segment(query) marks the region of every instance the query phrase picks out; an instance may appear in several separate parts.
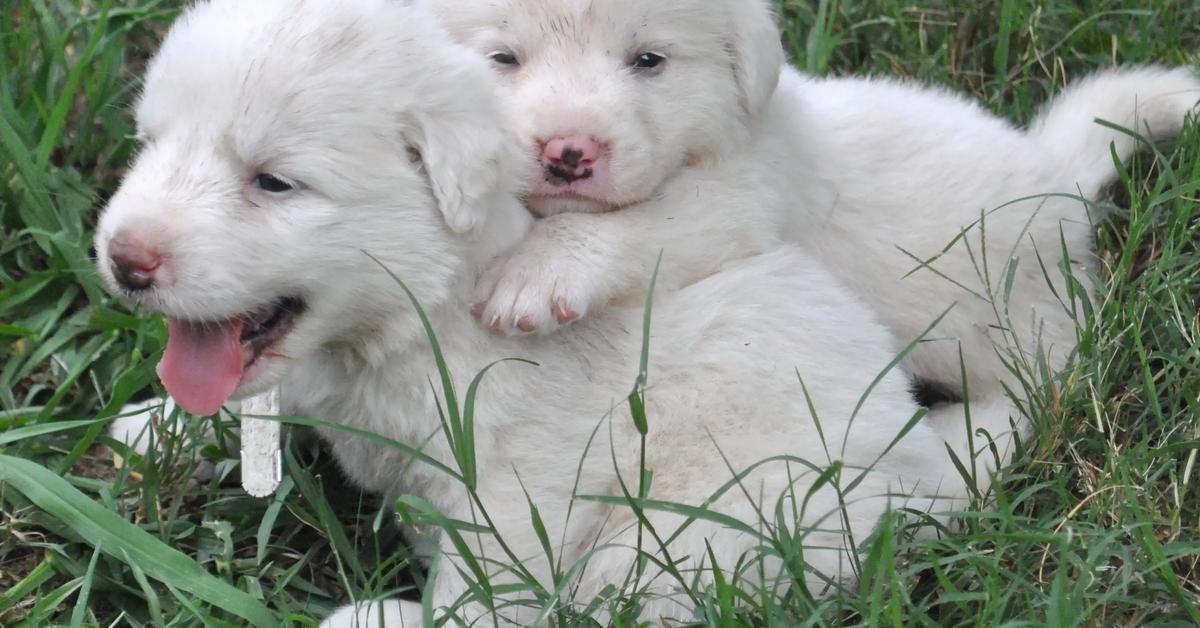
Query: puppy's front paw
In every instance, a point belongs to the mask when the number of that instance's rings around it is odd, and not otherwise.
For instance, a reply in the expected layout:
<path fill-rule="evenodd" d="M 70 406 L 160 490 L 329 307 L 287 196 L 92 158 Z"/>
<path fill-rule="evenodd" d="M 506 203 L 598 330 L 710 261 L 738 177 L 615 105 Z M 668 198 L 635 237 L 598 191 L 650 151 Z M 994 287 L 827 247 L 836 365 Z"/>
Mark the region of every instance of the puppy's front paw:
<path fill-rule="evenodd" d="M 478 282 L 473 301 L 473 314 L 493 331 L 510 334 L 549 333 L 585 315 L 590 303 L 590 282 L 585 269 L 575 260 L 558 255 L 534 252 L 519 251 L 509 257 L 497 259 Z"/>
<path fill-rule="evenodd" d="M 400 600 L 387 599 L 378 601 L 364 602 L 342 607 L 321 622 L 319 628 L 370 628 L 376 626 L 403 628 L 421 628 L 423 621 L 423 609 L 419 603 Z"/>

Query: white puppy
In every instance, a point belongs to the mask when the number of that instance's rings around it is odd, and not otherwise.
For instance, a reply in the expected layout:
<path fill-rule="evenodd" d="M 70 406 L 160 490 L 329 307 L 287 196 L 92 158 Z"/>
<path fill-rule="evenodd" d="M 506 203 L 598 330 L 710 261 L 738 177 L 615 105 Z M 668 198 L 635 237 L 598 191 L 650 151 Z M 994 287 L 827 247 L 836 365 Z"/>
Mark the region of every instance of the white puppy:
<path fill-rule="evenodd" d="M 506 184 L 515 179 L 489 70 L 476 54 L 457 46 L 418 8 L 385 0 L 216 0 L 194 6 L 175 24 L 149 69 L 136 116 L 144 147 L 101 219 L 96 240 L 101 271 L 115 291 L 168 319 L 171 336 L 159 373 L 178 404 L 196 414 L 210 413 L 227 401 L 281 386 L 285 412 L 321 418 L 384 436 L 408 447 L 398 449 L 330 428 L 322 431 L 347 474 L 369 490 L 417 496 L 454 521 L 480 521 L 483 508 L 507 549 L 489 532 L 472 532 L 463 540 L 471 552 L 503 564 L 517 556 L 548 591 L 555 591 L 526 497 L 539 507 L 556 556 L 565 568 L 587 561 L 587 569 L 570 571 L 582 601 L 625 579 L 640 537 L 635 515 L 623 502 L 623 483 L 637 493 L 642 465 L 653 472 L 649 499 L 709 507 L 750 527 L 686 520 L 668 509 L 646 507 L 646 516 L 669 546 L 643 545 L 651 555 L 669 554 L 686 577 L 700 576 L 710 550 L 724 570 L 755 554 L 760 512 L 785 513 L 784 526 L 803 533 L 809 583 L 853 577 L 851 538 L 861 544 L 889 505 L 941 512 L 961 506 L 969 491 L 945 448 L 968 454 L 960 415 L 917 420 L 904 376 L 886 369 L 897 348 L 869 310 L 813 260 L 788 247 L 738 262 L 655 303 L 645 404 L 650 423 L 644 442 L 626 400 L 639 369 L 643 308 L 613 306 L 551 337 L 512 339 L 488 334 L 466 311 L 482 265 L 523 238 L 532 219 Z M 501 358 L 525 357 L 540 365 L 502 364 L 489 371 L 474 399 L 473 433 L 446 438 L 438 407 L 451 396 L 429 385 L 437 376 L 436 356 L 410 299 L 374 259 L 403 279 L 425 308 L 461 397 L 469 377 Z M 443 558 L 432 589 L 436 608 L 453 608 L 469 597 L 468 571 L 450 534 L 434 534 Z M 390 625 L 417 623 L 419 606 L 390 602 L 348 609 L 329 621 L 338 626 L 385 611 Z M 671 579 L 652 567 L 640 583 L 663 597 L 644 609 L 648 618 L 691 612 L 676 607 Z M 503 600 L 470 600 L 457 612 L 472 619 Z M 512 581 L 513 575 L 481 560 L 494 585 Z M 511 606 L 495 612 L 518 624 L 533 616 Z M 1005 428 L 1000 414 L 974 413 L 992 431 Z M 822 469 L 842 464 L 831 484 L 814 484 Z M 766 554 L 760 557 L 769 579 L 783 568 Z M 735 472 L 745 472 L 740 485 L 721 492 Z M 555 592 L 534 604 L 555 603 Z"/>
<path fill-rule="evenodd" d="M 641 294 L 658 250 L 665 250 L 665 286 L 685 285 L 740 257 L 769 248 L 777 236 L 801 244 L 872 305 L 903 344 L 917 340 L 942 313 L 946 315 L 905 363 L 917 377 L 951 394 L 993 403 L 1016 381 L 1008 367 L 1036 371 L 1037 355 L 1045 354 L 1051 370 L 1060 370 L 1075 347 L 1078 300 L 1090 294 L 1091 279 L 1081 272 L 1073 294 L 1061 268 L 1069 254 L 1072 269 L 1089 268 L 1093 258 L 1092 229 L 1085 199 L 1096 200 L 1115 173 L 1108 145 L 1124 160 L 1134 148 L 1134 139 L 1093 122 L 1098 117 L 1156 138 L 1175 134 L 1200 96 L 1200 83 L 1190 71 L 1147 68 L 1105 72 L 1066 91 L 1026 134 L 952 94 L 886 80 L 812 80 L 786 68 L 767 2 L 760 0 L 617 0 L 602 3 L 549 0 L 427 0 L 457 39 L 489 58 L 502 81 L 506 117 L 524 147 L 523 169 L 531 207 L 544 216 L 521 247 L 492 266 L 478 286 L 476 311 L 491 327 L 510 332 L 549 331 L 615 298 Z"/>
<path fill-rule="evenodd" d="M 520 149 L 517 169 L 528 189 L 527 204 L 540 215 L 553 217 L 536 224 L 529 239 L 512 257 L 492 266 L 476 291 L 477 312 L 490 326 L 507 331 L 549 331 L 616 297 L 639 297 L 652 274 L 661 249 L 665 248 L 659 285 L 669 290 L 707 276 L 727 262 L 772 249 L 779 242 L 788 198 L 772 195 L 784 191 L 796 165 L 772 160 L 791 153 L 791 144 L 758 137 L 759 121 L 775 90 L 784 58 L 775 24 L 763 0 L 719 0 L 564 2 L 553 0 L 427 0 L 428 4 L 457 39 L 487 57 L 503 83 L 502 102 L 507 124 Z"/>

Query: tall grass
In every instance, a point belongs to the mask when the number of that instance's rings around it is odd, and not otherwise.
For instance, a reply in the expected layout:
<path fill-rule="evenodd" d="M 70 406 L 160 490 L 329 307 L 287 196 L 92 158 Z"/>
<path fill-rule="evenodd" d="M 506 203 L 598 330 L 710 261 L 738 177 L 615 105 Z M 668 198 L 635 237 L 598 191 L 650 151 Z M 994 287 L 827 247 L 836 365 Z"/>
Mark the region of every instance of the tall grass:
<path fill-rule="evenodd" d="M 236 485 L 236 442 L 220 424 L 218 445 L 194 445 L 204 426 L 184 416 L 163 416 L 162 451 L 139 459 L 106 438 L 104 428 L 126 402 L 160 393 L 152 371 L 166 336 L 161 324 L 106 297 L 89 260 L 93 221 L 134 150 L 128 109 L 142 65 L 180 3 L 166 0 L 14 0 L 0 9 L 0 624 L 23 626 L 313 624 L 341 600 L 421 592 L 426 576 L 411 568 L 396 525 L 376 498 L 350 488 L 312 441 L 288 440 L 284 486 L 270 501 L 247 498 Z M 819 599 L 807 594 L 795 568 L 778 591 L 729 575 L 752 567 L 721 564 L 710 587 L 684 587 L 706 625 L 902 624 L 907 625 L 1200 625 L 1200 292 L 1200 131 L 1193 127 L 1175 144 L 1139 154 L 1113 192 L 1124 212 L 1097 230 L 1102 253 L 1099 296 L 1075 369 L 1034 396 L 1030 406 L 1038 432 L 1015 465 L 996 483 L 992 508 L 964 514 L 961 533 L 925 541 L 908 534 L 919 519 L 899 516 L 863 547 L 857 588 Z M 797 65 L 815 73 L 903 75 L 969 93 L 1002 116 L 1024 123 L 1053 90 L 1089 70 L 1119 62 L 1198 63 L 1200 4 L 1165 0 L 1113 0 L 904 3 L 891 0 L 782 0 L 780 8 Z M 555 581 L 517 595 L 536 615 L 569 626 L 584 621 L 583 613 L 558 605 L 573 566 L 559 565 Z M 632 622 L 644 600 L 615 584 L 604 604 L 617 622 Z M 451 439 L 469 439 L 469 402 L 446 423 Z M 399 511 L 412 522 L 436 522 L 437 514 L 408 499 Z M 779 529 L 764 540 L 789 561 L 796 542 Z M 640 489 L 644 478 L 631 478 L 629 501 L 652 509 Z M 465 446 L 457 470 L 469 479 L 473 462 Z M 480 596 L 486 593 L 488 567 L 480 565 Z M 197 480 L 199 465 L 211 465 L 212 478 Z M 541 519 L 531 503 L 531 527 Z"/>

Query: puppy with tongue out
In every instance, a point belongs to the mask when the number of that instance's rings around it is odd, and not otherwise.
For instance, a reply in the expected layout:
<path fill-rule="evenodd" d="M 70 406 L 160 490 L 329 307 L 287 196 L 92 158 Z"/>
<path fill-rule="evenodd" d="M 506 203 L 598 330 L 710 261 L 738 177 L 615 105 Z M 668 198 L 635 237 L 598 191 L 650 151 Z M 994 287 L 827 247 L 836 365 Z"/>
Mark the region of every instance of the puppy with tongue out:
<path fill-rule="evenodd" d="M 533 221 L 511 186 L 517 152 L 500 124 L 495 75 L 482 57 L 454 43 L 417 4 L 385 0 L 212 0 L 194 3 L 172 29 L 150 66 L 136 116 L 143 149 L 98 223 L 99 268 L 114 291 L 168 320 L 170 336 L 159 374 L 181 406 L 199 415 L 215 412 L 226 402 L 280 389 L 285 412 L 338 423 L 317 429 L 348 478 L 371 493 L 412 495 L 451 521 L 477 521 L 483 508 L 496 533 L 467 534 L 474 562 L 494 566 L 543 555 L 544 538 L 562 539 L 553 561 L 529 560 L 518 570 L 494 570 L 486 599 L 461 559 L 460 535 L 410 529 L 442 564 L 430 574 L 430 606 L 458 613 L 463 623 L 531 624 L 556 595 L 557 563 L 571 567 L 583 611 L 642 562 L 641 527 L 628 506 L 602 501 L 631 477 L 652 469 L 655 480 L 648 499 L 674 504 L 699 503 L 729 519 L 758 522 L 762 510 L 726 485 L 731 467 L 771 503 L 806 494 L 806 509 L 788 530 L 813 542 L 804 552 L 813 591 L 842 576 L 856 545 L 894 505 L 936 514 L 944 488 L 957 500 L 969 495 L 957 471 L 970 443 L 952 442 L 958 457 L 951 465 L 939 426 L 957 438 L 953 415 L 918 423 L 906 376 L 890 368 L 896 346 L 869 309 L 801 251 L 787 247 L 730 265 L 686 288 L 656 294 L 651 362 L 642 365 L 644 307 L 615 304 L 556 334 L 534 340 L 493 334 L 471 317 L 471 295 L 484 266 L 525 237 Z M 762 539 L 719 522 L 684 520 L 677 512 L 646 512 L 658 530 L 676 530 L 669 553 L 648 547 L 650 560 L 702 578 L 746 557 L 760 562 Z M 429 386 L 443 364 L 455 381 L 496 364 L 467 394 L 475 402 L 468 457 L 461 456 L 463 440 L 444 438 L 443 408 L 454 400 Z M 392 600 L 336 614 L 326 625 L 422 625 L 424 607 Z M 662 570 L 632 585 L 647 598 L 646 619 L 697 616 Z M 850 498 L 789 461 L 828 460 L 832 449 L 857 478 Z M 624 403 L 636 375 L 652 373 L 645 397 L 651 439 Z M 1001 428 L 973 412 L 974 425 L 1000 435 Z M 536 504 L 546 525 L 529 526 L 529 504 Z M 424 326 L 436 330 L 441 352 L 434 352 Z M 360 434 L 373 433 L 407 448 L 391 447 Z M 540 580 L 535 598 L 525 572 Z M 416 295 L 426 316 L 419 316 L 409 297 Z M 517 356 L 532 365 L 499 364 Z M 811 397 L 795 385 L 800 372 Z M 916 487 L 909 501 L 897 487 Z"/>
<path fill-rule="evenodd" d="M 140 152 L 100 218 L 95 239 L 99 271 L 114 294 L 165 317 L 169 336 L 157 373 L 176 404 L 193 415 L 213 415 L 230 403 L 275 391 L 298 366 L 337 348 L 370 358 L 385 346 L 371 335 L 398 324 L 418 334 L 415 319 L 395 313 L 407 300 L 379 263 L 403 276 L 427 306 L 446 300 L 461 273 L 488 260 L 522 236 L 531 220 L 505 190 L 506 137 L 496 129 L 490 70 L 468 50 L 455 46 L 422 10 L 393 11 L 387 0 L 319 0 L 298 14 L 293 3 L 277 0 L 250 3 L 218 0 L 200 3 L 168 35 L 149 66 L 136 112 Z M 492 219 L 488 238 L 461 239 L 457 234 L 474 231 L 499 194 L 514 207 L 505 226 Z M 400 30 L 424 33 L 393 55 L 378 57 L 376 50 L 397 48 L 392 40 Z M 396 24 L 393 30 L 367 28 L 359 21 L 385 18 Z M 464 85 L 475 85 L 486 97 L 464 100 Z M 427 59 L 415 67 L 409 56 L 439 59 L 435 72 Z"/>
<path fill-rule="evenodd" d="M 168 344 L 157 370 L 162 383 L 180 407 L 193 414 L 204 416 L 217 413 L 239 387 L 248 371 L 254 371 L 260 357 L 291 328 L 291 324 L 303 309 L 303 302 L 289 298 L 249 319 L 236 318 L 216 323 L 200 323 L 168 318 Z"/>
<path fill-rule="evenodd" d="M 238 387 L 242 379 L 246 362 L 240 337 L 243 324 L 238 320 L 211 326 L 183 321 L 173 320 L 168 323 L 169 341 L 157 371 L 165 387 L 180 406 L 188 412 L 199 415 L 215 414 Z"/>
<path fill-rule="evenodd" d="M 165 318 L 170 336 L 157 372 L 176 404 L 193 415 L 214 415 L 232 401 L 255 399 L 286 386 L 307 365 L 319 381 L 356 366 L 340 362 L 329 372 L 315 362 L 334 352 L 369 361 L 397 348 L 382 340 L 383 330 L 401 329 L 423 339 L 414 316 L 396 313 L 409 302 L 380 264 L 397 272 L 430 308 L 448 300 L 451 291 L 475 281 L 469 272 L 523 236 L 531 219 L 505 189 L 506 138 L 496 127 L 490 70 L 468 50 L 453 45 L 428 15 L 415 9 L 395 9 L 387 0 L 316 0 L 300 9 L 285 0 L 199 2 L 170 32 L 148 69 L 136 114 L 141 150 L 100 219 L 95 240 L 99 270 L 114 293 Z M 311 413 L 314 400 L 337 395 L 298 383 L 288 394 L 290 412 Z M 473 231 L 496 198 L 508 199 L 507 219 L 489 219 L 488 236 L 467 240 L 456 235 Z M 463 98 L 468 89 L 479 90 L 480 98 Z M 385 19 L 388 27 L 365 26 Z"/>

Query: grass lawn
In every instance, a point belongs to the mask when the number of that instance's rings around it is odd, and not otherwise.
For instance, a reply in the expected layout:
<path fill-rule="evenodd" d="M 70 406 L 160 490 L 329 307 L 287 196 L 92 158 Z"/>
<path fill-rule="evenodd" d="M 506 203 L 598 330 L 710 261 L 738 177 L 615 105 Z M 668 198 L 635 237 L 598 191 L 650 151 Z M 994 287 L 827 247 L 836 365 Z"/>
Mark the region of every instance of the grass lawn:
<path fill-rule="evenodd" d="M 188 438 L 168 438 L 162 453 L 138 460 L 115 457 L 104 430 L 122 404 L 161 392 L 153 370 L 165 338 L 164 325 L 107 297 L 90 262 L 91 227 L 135 148 L 128 109 L 141 66 L 181 3 L 175 0 L 6 0 L 0 10 L 0 626 L 311 625 L 341 601 L 422 586 L 421 574 L 411 574 L 391 517 L 379 516 L 379 500 L 348 487 L 318 445 L 288 441 L 285 484 L 274 500 L 250 499 L 239 490 L 235 439 L 219 428 L 219 445 L 191 446 Z M 962 534 L 920 542 L 900 533 L 879 535 L 863 556 L 861 584 L 825 600 L 796 595 L 774 600 L 733 583 L 694 594 L 708 606 L 707 625 L 891 624 L 896 625 L 1200 625 L 1200 129 L 1192 128 L 1177 142 L 1141 152 L 1113 193 L 1123 211 L 1098 229 L 1101 257 L 1099 300 L 1082 336 L 1076 368 L 1035 391 L 1030 405 L 1038 434 L 995 488 L 995 506 L 964 517 Z M 1200 64 L 1200 3 L 1180 0 L 1019 0 L 929 2 L 782 0 L 781 11 L 796 64 L 814 73 L 900 75 L 965 92 L 1014 122 L 1025 123 L 1048 94 L 1090 70 L 1118 63 Z M 186 419 L 190 434 L 205 429 L 202 420 Z"/>

